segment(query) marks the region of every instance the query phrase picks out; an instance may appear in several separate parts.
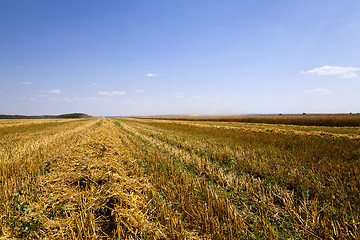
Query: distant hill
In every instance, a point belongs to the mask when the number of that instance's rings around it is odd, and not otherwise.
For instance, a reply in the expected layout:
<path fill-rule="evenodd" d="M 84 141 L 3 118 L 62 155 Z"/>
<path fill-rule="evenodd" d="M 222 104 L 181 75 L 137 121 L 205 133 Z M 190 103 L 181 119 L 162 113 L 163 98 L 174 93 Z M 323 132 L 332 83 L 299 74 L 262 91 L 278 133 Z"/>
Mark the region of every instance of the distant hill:
<path fill-rule="evenodd" d="M 57 118 L 90 118 L 93 116 L 86 115 L 88 114 L 80 113 L 72 113 L 70 114 L 62 114 L 57 116 Z"/>
<path fill-rule="evenodd" d="M 93 117 L 84 113 L 70 113 L 70 114 L 52 115 L 45 115 L 35 116 L 17 115 L 0 115 L 0 119 L 57 119 L 76 118 L 91 118 Z"/>

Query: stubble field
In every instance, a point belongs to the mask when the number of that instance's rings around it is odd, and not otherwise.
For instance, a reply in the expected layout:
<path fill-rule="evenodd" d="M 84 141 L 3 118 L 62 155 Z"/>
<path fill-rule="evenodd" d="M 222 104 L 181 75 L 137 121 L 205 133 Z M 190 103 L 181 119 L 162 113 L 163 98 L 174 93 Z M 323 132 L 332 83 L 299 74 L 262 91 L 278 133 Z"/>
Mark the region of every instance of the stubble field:
<path fill-rule="evenodd" d="M 119 118 L 114 119 L 48 120 L 0 120 L 0 239 L 13 238 L 70 239 L 360 239 L 360 127 L 305 126 L 297 125 L 254 123 L 197 119 L 157 119 Z"/>

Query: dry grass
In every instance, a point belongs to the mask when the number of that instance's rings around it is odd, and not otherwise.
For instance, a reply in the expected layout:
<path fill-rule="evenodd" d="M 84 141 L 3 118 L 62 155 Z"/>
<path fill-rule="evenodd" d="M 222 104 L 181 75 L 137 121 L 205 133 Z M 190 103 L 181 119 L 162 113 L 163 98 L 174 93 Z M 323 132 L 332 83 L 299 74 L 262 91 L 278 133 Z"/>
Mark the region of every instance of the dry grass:
<path fill-rule="evenodd" d="M 255 218 L 247 223 L 248 231 L 241 232 L 240 236 L 254 236 L 269 238 L 271 232 L 275 232 L 274 238 L 317 238 L 321 239 L 342 238 L 358 239 L 359 235 L 359 173 L 359 163 L 360 155 L 358 138 L 337 136 L 333 134 L 301 134 L 297 131 L 270 131 L 266 129 L 261 131 L 257 128 L 242 128 L 242 123 L 237 127 L 224 127 L 224 123 L 215 123 L 210 125 L 205 123 L 183 121 L 145 120 L 121 120 L 122 125 L 126 124 L 139 132 L 138 136 L 151 146 L 158 148 L 160 152 L 166 152 L 187 171 L 193 174 L 196 179 L 200 178 L 206 180 L 210 186 L 215 185 L 220 192 L 225 192 L 229 201 L 238 209 L 240 214 L 245 212 L 244 219 Z M 263 226 L 263 230 L 256 227 L 254 232 L 254 226 Z M 266 228 L 262 219 L 266 219 Z"/>
<path fill-rule="evenodd" d="M 2 121 L 0 129 L 0 238 L 83 239 L 360 239 L 360 145 L 360 132 L 358 128 L 310 127 L 232 122 L 131 119 L 45 120 Z"/>

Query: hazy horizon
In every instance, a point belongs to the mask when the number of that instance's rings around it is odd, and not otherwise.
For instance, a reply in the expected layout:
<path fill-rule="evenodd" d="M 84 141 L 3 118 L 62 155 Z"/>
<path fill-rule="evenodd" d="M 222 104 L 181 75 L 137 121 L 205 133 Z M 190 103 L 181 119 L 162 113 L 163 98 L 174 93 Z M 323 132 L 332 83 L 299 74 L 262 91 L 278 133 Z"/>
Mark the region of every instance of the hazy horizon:
<path fill-rule="evenodd" d="M 0 26 L 2 34 L 0 41 L 0 114 L 41 115 L 55 115 L 81 112 L 94 116 L 167 115 L 179 114 L 190 115 L 270 114 L 287 113 L 360 113 L 360 65 L 359 61 L 360 45 L 360 2 L 355 0 L 283 1 L 187 1 L 85 1 L 59 1 L 13 0 L 0 2 Z"/>

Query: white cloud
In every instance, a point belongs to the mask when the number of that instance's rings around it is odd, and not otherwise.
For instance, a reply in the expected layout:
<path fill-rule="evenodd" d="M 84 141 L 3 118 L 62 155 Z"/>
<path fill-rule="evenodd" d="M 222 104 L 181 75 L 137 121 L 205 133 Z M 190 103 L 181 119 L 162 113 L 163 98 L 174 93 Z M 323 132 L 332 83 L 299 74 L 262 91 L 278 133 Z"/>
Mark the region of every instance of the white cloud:
<path fill-rule="evenodd" d="M 144 90 L 140 89 L 135 90 L 136 93 L 140 93 L 144 92 Z"/>
<path fill-rule="evenodd" d="M 20 84 L 25 85 L 32 85 L 34 83 L 30 82 L 20 82 Z"/>
<path fill-rule="evenodd" d="M 179 99 L 183 99 L 184 98 L 183 93 L 176 93 L 176 98 Z"/>
<path fill-rule="evenodd" d="M 97 84 L 93 82 L 93 83 L 88 84 L 85 86 L 90 87 L 98 85 Z"/>
<path fill-rule="evenodd" d="M 69 97 L 51 97 L 47 100 L 58 102 L 66 102 L 66 103 L 70 102 L 74 102 L 74 99 Z"/>
<path fill-rule="evenodd" d="M 110 97 L 113 96 L 125 95 L 127 93 L 124 91 L 110 91 L 112 92 L 106 91 L 101 91 L 97 94 Z"/>
<path fill-rule="evenodd" d="M 200 96 L 195 96 L 191 99 L 202 99 L 204 97 Z"/>
<path fill-rule="evenodd" d="M 353 78 L 358 77 L 357 71 L 358 73 L 360 70 L 360 68 L 352 67 L 332 66 L 324 66 L 322 67 L 315 68 L 313 69 L 308 71 L 304 71 L 300 73 L 311 73 L 316 74 L 319 76 L 336 76 L 342 78 Z"/>
<path fill-rule="evenodd" d="M 149 77 L 153 77 L 160 76 L 163 74 L 159 73 L 149 73 L 144 76 Z"/>
<path fill-rule="evenodd" d="M 61 102 L 70 103 L 79 101 L 83 101 L 84 99 L 77 97 L 54 97 L 49 99 L 52 101 L 54 101 Z"/>
<path fill-rule="evenodd" d="M 16 99 L 19 99 L 17 100 L 26 101 L 31 101 L 35 102 L 39 100 L 38 99 L 34 97 L 21 97 Z"/>
<path fill-rule="evenodd" d="M 108 103 L 113 101 L 114 99 L 106 97 L 51 97 L 47 100 L 58 102 L 70 103 L 77 102 L 97 102 Z"/>
<path fill-rule="evenodd" d="M 47 93 L 54 94 L 61 94 L 61 90 L 59 89 L 53 89 L 55 90 L 51 90 L 47 91 Z"/>
<path fill-rule="evenodd" d="M 305 90 L 304 93 L 307 94 L 315 94 L 326 95 L 333 94 L 333 91 L 332 91 L 328 89 L 322 88 L 316 88 L 314 89 Z"/>

